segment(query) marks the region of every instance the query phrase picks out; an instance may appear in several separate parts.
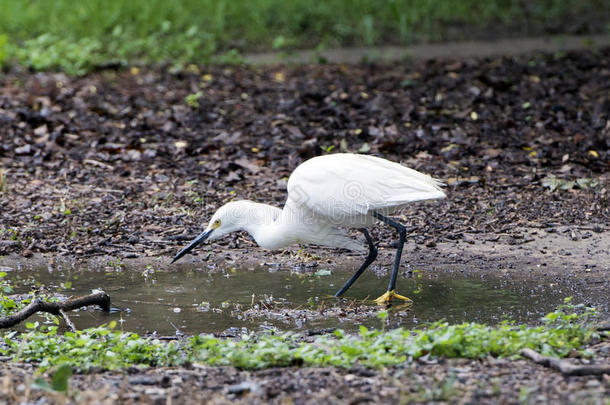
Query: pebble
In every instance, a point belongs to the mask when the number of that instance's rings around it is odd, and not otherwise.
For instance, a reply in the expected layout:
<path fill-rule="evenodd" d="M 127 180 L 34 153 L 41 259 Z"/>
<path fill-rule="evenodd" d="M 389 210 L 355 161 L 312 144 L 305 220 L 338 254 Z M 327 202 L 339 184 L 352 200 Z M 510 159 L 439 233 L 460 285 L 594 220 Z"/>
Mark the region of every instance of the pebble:
<path fill-rule="evenodd" d="M 264 392 L 262 388 L 258 383 L 251 381 L 245 381 L 240 383 L 232 385 L 227 388 L 227 394 L 234 394 L 241 395 L 245 393 L 249 393 L 258 396 L 263 396 Z"/>

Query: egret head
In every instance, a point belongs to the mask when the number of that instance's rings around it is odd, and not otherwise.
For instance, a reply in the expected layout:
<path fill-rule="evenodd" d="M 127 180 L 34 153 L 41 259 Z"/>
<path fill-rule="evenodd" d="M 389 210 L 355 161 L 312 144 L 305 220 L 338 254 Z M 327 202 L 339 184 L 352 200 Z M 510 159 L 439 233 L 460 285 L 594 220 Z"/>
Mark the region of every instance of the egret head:
<path fill-rule="evenodd" d="M 207 240 L 215 240 L 227 234 L 244 229 L 244 215 L 247 211 L 243 201 L 237 201 L 228 203 L 219 208 L 212 217 L 204 231 L 198 236 L 186 247 L 179 252 L 173 259 L 171 263 L 173 263 L 189 252 L 197 246 Z"/>
<path fill-rule="evenodd" d="M 244 229 L 243 228 L 243 219 L 245 212 L 245 210 L 241 201 L 234 202 L 229 202 L 218 209 L 211 218 L 204 233 L 208 232 L 207 240 L 215 240 L 227 234 Z"/>

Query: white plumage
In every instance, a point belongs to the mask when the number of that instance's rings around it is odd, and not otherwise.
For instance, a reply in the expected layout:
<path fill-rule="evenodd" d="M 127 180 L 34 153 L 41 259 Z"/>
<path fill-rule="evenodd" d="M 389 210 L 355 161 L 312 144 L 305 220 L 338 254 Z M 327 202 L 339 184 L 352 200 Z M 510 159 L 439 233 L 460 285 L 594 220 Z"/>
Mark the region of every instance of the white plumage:
<path fill-rule="evenodd" d="M 315 157 L 298 166 L 288 180 L 288 204 L 293 202 L 306 207 L 320 215 L 332 218 L 338 214 L 342 216 L 336 220 L 347 219 L 346 226 L 351 226 L 348 219 L 355 219 L 354 226 L 362 226 L 370 222 L 357 222 L 373 210 L 391 211 L 414 201 L 441 198 L 446 196 L 440 188 L 441 183 L 429 176 L 391 161 L 372 156 L 345 153 Z"/>
<path fill-rule="evenodd" d="M 369 258 L 376 251 L 365 228 L 380 220 L 394 227 L 400 232 L 400 225 L 384 217 L 407 204 L 416 201 L 442 198 L 446 195 L 441 189 L 441 182 L 427 175 L 393 162 L 377 157 L 354 154 L 333 154 L 313 158 L 298 166 L 287 181 L 288 197 L 283 209 L 249 201 L 238 201 L 225 204 L 214 214 L 205 231 L 175 257 L 173 261 L 177 260 L 205 239 L 213 240 L 233 231 L 245 230 L 253 237 L 259 246 L 269 249 L 276 249 L 295 243 L 310 243 L 361 251 L 366 249 L 362 244 L 348 236 L 343 228 L 362 228 L 369 245 Z M 401 239 L 404 244 L 404 237 L 401 233 Z"/>

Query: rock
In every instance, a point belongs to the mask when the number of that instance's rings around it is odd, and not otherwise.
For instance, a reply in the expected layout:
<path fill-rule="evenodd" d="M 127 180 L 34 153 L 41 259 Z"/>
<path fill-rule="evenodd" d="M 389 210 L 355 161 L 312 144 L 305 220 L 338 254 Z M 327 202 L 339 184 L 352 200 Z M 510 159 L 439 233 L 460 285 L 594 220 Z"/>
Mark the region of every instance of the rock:
<path fill-rule="evenodd" d="M 26 145 L 16 148 L 15 149 L 15 154 L 20 155 L 26 155 L 31 154 L 32 150 L 32 149 L 31 145 L 27 144 Z"/>
<path fill-rule="evenodd" d="M 263 388 L 256 382 L 250 381 L 244 381 L 244 382 L 237 384 L 232 385 L 227 388 L 227 393 L 230 394 L 241 395 L 249 393 L 256 396 L 263 396 L 264 392 Z"/>

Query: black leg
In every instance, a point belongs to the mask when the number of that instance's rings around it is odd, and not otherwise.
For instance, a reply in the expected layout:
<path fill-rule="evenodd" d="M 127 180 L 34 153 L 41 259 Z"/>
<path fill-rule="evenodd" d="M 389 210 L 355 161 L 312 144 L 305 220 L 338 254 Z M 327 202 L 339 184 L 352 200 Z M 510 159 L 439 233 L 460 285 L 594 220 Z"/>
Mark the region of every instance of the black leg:
<path fill-rule="evenodd" d="M 369 248 L 369 252 L 364 262 L 361 266 L 356 272 L 345 284 L 335 295 L 335 297 L 339 297 L 341 295 L 350 288 L 350 287 L 358 278 L 365 270 L 376 258 L 378 253 L 376 248 L 371 237 L 366 228 L 360 228 L 366 239 L 368 243 Z"/>
<path fill-rule="evenodd" d="M 406 229 L 403 225 L 388 218 L 376 212 L 373 212 L 373 216 L 383 222 L 391 226 L 396 229 L 399 234 L 399 240 L 395 257 L 395 260 L 388 287 L 388 291 L 394 291 L 398 274 L 402 252 L 406 237 Z"/>

